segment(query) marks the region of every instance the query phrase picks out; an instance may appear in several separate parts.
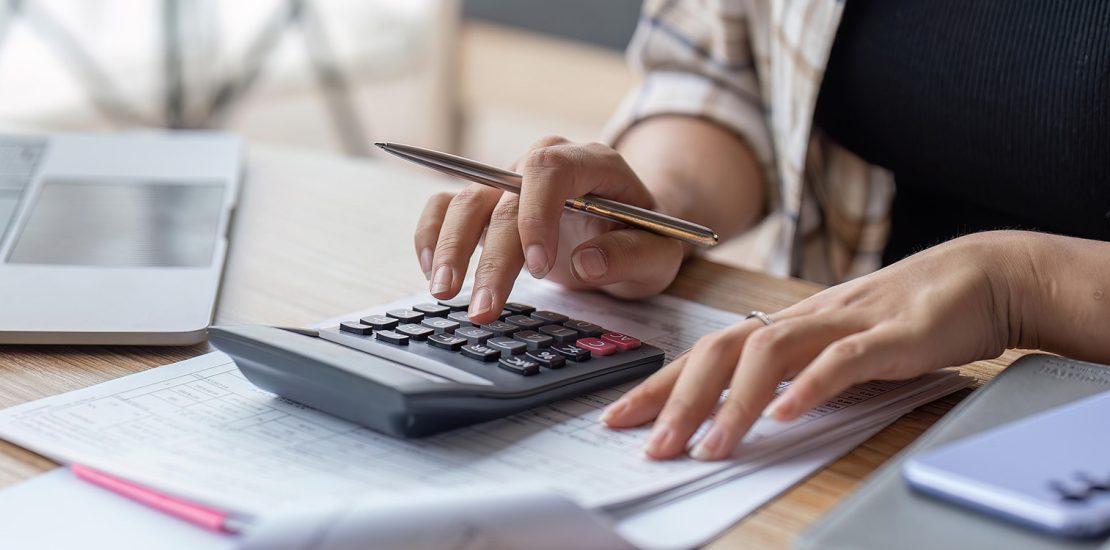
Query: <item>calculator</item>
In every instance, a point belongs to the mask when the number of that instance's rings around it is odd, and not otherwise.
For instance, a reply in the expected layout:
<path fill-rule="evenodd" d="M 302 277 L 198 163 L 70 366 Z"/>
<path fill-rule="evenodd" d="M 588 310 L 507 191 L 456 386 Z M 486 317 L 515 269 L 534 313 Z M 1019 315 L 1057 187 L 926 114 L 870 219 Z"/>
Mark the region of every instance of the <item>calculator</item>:
<path fill-rule="evenodd" d="M 662 366 L 665 352 L 630 335 L 612 331 L 585 320 L 519 303 L 507 303 L 497 321 L 479 325 L 468 320 L 466 298 L 417 304 L 345 321 L 333 326 L 309 330 L 253 325 L 212 327 L 209 332 L 211 344 L 231 357 L 247 379 L 264 390 L 395 437 L 418 437 L 493 419 L 646 376 Z"/>

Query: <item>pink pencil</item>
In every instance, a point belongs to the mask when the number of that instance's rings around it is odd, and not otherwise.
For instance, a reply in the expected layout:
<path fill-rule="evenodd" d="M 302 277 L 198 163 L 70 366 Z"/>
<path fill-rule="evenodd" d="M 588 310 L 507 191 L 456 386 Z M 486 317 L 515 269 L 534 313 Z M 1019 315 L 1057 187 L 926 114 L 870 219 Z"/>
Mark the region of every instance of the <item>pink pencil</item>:
<path fill-rule="evenodd" d="M 239 532 L 238 523 L 229 517 L 227 513 L 213 508 L 170 496 L 79 464 L 72 464 L 68 467 L 77 477 L 152 508 L 197 525 L 216 532 L 234 534 Z"/>

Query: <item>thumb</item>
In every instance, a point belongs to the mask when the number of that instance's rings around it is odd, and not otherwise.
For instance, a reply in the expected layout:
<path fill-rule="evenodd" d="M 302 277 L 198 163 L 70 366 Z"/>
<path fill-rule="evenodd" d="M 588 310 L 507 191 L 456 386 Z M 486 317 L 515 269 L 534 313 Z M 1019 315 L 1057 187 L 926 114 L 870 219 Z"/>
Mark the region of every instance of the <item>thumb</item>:
<path fill-rule="evenodd" d="M 616 297 L 628 299 L 640 298 L 660 293 L 673 281 L 683 261 L 684 249 L 682 242 L 635 229 L 622 229 L 605 233 L 578 246 L 571 255 L 571 273 L 578 282 L 591 287 L 599 288 Z"/>

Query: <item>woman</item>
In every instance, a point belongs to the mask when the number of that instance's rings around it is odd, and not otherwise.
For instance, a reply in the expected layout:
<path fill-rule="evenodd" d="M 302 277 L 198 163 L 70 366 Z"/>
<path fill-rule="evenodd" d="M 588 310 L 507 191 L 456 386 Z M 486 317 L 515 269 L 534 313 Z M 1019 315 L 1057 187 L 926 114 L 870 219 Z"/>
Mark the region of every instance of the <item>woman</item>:
<path fill-rule="evenodd" d="M 615 117 L 603 146 L 550 138 L 537 143 L 516 165 L 525 179 L 520 197 L 479 186 L 430 200 L 415 236 L 417 255 L 436 298 L 456 295 L 469 258 L 485 232 L 469 315 L 481 323 L 496 317 L 520 268 L 570 286 L 599 289 L 622 298 L 647 297 L 666 288 L 691 250 L 672 240 L 562 211 L 563 199 L 591 192 L 709 225 L 727 238 L 756 226 L 767 240 L 766 269 L 829 283 L 848 281 L 762 320 L 755 317 L 702 339 L 689 353 L 666 366 L 606 410 L 602 419 L 616 429 L 655 421 L 644 452 L 660 460 L 683 454 L 696 427 L 710 415 L 723 388 L 731 390 L 708 431 L 689 451 L 698 460 L 724 459 L 761 413 L 785 422 L 865 379 L 906 379 L 931 370 L 996 356 L 1007 348 L 1037 348 L 1083 359 L 1110 362 L 1110 165 L 1110 4 L 1093 0 L 1024 3 L 954 0 L 794 0 L 676 0 L 648 2 L 630 54 L 646 77 Z M 793 377 L 793 384 L 772 402 L 776 382 Z"/>

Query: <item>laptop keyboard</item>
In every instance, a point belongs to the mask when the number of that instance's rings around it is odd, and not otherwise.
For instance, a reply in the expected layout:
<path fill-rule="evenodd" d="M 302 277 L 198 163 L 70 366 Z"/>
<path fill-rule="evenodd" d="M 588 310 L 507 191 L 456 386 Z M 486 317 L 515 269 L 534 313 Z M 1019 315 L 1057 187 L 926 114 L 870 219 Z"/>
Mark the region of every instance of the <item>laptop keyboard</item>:
<path fill-rule="evenodd" d="M 45 153 L 47 145 L 45 140 L 21 138 L 0 138 L 0 241 L 2 243 L 11 225 L 11 220 L 24 194 L 24 190 L 30 184 Z"/>

